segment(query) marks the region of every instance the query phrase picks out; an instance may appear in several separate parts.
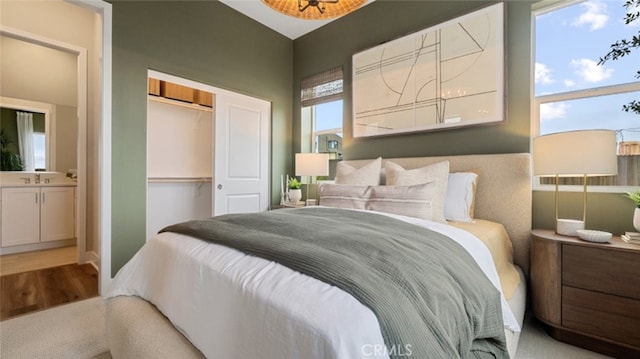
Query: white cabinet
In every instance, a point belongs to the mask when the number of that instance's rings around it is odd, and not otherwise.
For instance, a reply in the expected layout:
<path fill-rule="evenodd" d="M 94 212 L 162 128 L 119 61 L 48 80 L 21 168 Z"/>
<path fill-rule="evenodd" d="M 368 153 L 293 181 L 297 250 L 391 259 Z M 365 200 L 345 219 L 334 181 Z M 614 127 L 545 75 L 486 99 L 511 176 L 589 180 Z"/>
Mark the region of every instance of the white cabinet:
<path fill-rule="evenodd" d="M 67 239 L 75 237 L 75 212 L 74 187 L 42 187 L 40 193 L 41 197 L 40 212 L 40 242 Z"/>
<path fill-rule="evenodd" d="M 40 187 L 19 187 L 15 188 L 2 188 L 2 247 L 17 245 L 36 243 L 40 241 Z"/>
<path fill-rule="evenodd" d="M 75 237 L 75 204 L 73 187 L 37 187 L 16 187 L 2 188 L 2 247 L 29 244 L 73 238 Z"/>

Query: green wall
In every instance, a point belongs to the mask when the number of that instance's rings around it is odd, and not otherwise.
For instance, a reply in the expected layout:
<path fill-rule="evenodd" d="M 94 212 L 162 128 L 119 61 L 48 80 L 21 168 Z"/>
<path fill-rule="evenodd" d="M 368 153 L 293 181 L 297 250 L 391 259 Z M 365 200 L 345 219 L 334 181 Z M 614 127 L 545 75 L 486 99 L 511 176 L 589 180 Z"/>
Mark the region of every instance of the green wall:
<path fill-rule="evenodd" d="M 279 183 L 279 175 L 291 166 L 291 141 L 293 45 L 292 41 L 216 1 L 110 1 L 113 6 L 113 39 L 112 172 L 112 276 L 116 273 L 146 241 L 146 134 L 147 70 L 151 69 L 252 96 L 272 102 L 272 183 Z"/>
<path fill-rule="evenodd" d="M 530 1 L 509 2 L 506 7 L 506 82 L 507 94 L 505 123 L 454 130 L 418 133 L 356 140 L 352 138 L 352 99 L 351 63 L 353 54 L 400 37 L 438 24 L 442 22 L 487 6 L 495 1 L 392 1 L 378 0 L 349 15 L 295 40 L 294 108 L 299 107 L 300 99 L 300 79 L 337 66 L 342 66 L 344 73 L 344 134 L 343 151 L 345 159 L 357 159 L 378 157 L 410 157 L 415 156 L 529 152 L 530 123 L 529 119 L 530 89 Z M 294 133 L 299 134 L 300 111 L 294 111 Z M 294 140 L 294 148 L 299 149 L 300 143 L 298 135 Z"/>
<path fill-rule="evenodd" d="M 633 202 L 620 193 L 587 193 L 587 209 L 586 228 L 611 232 L 615 234 L 621 234 L 627 231 L 634 231 L 633 220 L 634 206 Z M 533 228 L 555 228 L 555 191 L 533 191 Z M 581 219 L 583 207 L 583 192 L 561 192 L 559 198 L 559 218 Z"/>
<path fill-rule="evenodd" d="M 10 152 L 14 153 L 19 154 L 18 134 L 17 130 L 16 115 L 16 110 L 8 108 L 0 108 L 0 130 L 4 130 L 3 131 L 6 137 L 9 142 L 7 147 Z"/>

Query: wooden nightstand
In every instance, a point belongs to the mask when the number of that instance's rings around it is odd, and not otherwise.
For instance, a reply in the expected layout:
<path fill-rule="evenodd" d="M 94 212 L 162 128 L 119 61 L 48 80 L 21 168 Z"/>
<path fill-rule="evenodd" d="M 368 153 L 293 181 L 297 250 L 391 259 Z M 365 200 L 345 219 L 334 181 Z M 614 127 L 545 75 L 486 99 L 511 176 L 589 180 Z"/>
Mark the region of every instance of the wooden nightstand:
<path fill-rule="evenodd" d="M 530 275 L 533 313 L 546 325 L 547 332 L 555 339 L 619 358 L 640 358 L 640 246 L 626 243 L 617 236 L 613 237 L 610 243 L 593 243 L 584 241 L 577 238 L 558 235 L 553 230 L 532 230 Z"/>

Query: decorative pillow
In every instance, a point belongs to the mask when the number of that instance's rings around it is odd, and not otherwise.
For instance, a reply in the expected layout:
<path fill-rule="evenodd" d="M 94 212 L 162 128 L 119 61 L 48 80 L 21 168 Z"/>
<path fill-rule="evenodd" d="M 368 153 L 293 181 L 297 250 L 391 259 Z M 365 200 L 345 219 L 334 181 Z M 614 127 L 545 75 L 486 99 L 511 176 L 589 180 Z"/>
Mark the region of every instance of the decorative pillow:
<path fill-rule="evenodd" d="M 446 219 L 450 221 L 467 222 L 472 222 L 474 214 L 475 197 L 478 174 L 470 172 L 449 173 L 448 180 L 447 193 L 444 208 L 444 214 Z"/>
<path fill-rule="evenodd" d="M 343 162 L 338 162 L 336 171 L 335 184 L 360 185 L 364 185 L 366 186 L 371 185 L 376 186 L 380 184 L 380 175 L 382 158 L 380 157 L 369 162 L 360 168 L 356 168 Z"/>
<path fill-rule="evenodd" d="M 447 192 L 447 188 L 449 171 L 449 161 L 443 161 L 427 166 L 415 169 L 407 170 L 395 163 L 387 161 L 385 165 L 386 181 L 387 185 L 396 186 L 410 186 L 424 183 L 435 182 L 435 191 L 432 200 L 433 221 L 446 223 L 446 219 L 444 215 L 444 205 Z"/>
<path fill-rule="evenodd" d="M 364 186 L 356 185 L 324 184 L 320 186 L 320 205 L 341 208 L 370 210 L 389 213 L 430 220 L 433 220 L 432 202 L 432 198 L 435 194 L 436 186 L 435 182 L 430 182 L 412 186 Z"/>

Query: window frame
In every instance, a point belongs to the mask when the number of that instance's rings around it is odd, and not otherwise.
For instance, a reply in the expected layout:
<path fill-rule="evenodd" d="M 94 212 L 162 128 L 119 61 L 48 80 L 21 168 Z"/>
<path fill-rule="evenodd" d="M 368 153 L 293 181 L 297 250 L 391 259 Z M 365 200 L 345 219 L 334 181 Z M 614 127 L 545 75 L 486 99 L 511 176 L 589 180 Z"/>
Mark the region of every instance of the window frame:
<path fill-rule="evenodd" d="M 315 106 L 321 104 L 333 102 L 342 101 L 342 106 L 344 106 L 344 101 L 341 97 L 340 99 L 333 99 L 329 101 L 324 102 L 315 104 L 308 106 L 302 107 L 303 110 L 301 116 L 303 120 L 306 115 L 304 113 L 304 109 L 308 109 L 309 112 L 310 122 L 309 126 L 310 128 L 308 132 L 310 137 L 305 141 L 303 138 L 302 148 L 305 149 L 308 145 L 311 152 L 317 153 L 318 148 L 318 144 L 316 138 L 321 135 L 334 134 L 343 134 L 344 132 L 344 127 L 326 129 L 324 130 L 316 130 L 316 126 L 317 118 Z M 342 136 L 344 139 L 344 135 Z M 307 142 L 306 144 L 303 142 Z"/>
<path fill-rule="evenodd" d="M 341 116 L 343 125 L 339 128 L 335 128 L 318 131 L 316 129 L 317 116 L 316 111 L 316 106 L 322 104 L 340 101 L 342 102 L 341 108 L 344 109 L 344 72 L 342 66 L 338 66 L 305 78 L 301 79 L 301 102 L 300 106 L 301 122 L 301 151 L 306 152 L 317 153 L 318 149 L 318 144 L 315 139 L 320 135 L 325 134 L 344 133 L 344 115 Z"/>
<path fill-rule="evenodd" d="M 531 52 L 530 73 L 532 81 L 530 82 L 531 104 L 530 118 L 531 120 L 530 153 L 533 154 L 533 139 L 540 135 L 540 106 L 544 104 L 562 101 L 566 101 L 626 93 L 636 91 L 640 91 L 640 81 L 611 85 L 537 96 L 535 94 L 535 75 L 536 53 L 536 16 L 552 11 L 586 1 L 584 0 L 549 0 L 538 3 L 532 6 L 531 21 Z M 587 185 L 588 192 L 601 193 L 622 193 L 637 190 L 637 186 Z M 555 191 L 555 185 L 549 184 L 541 184 L 540 176 L 535 176 L 532 171 L 532 190 L 537 191 Z M 558 187 L 561 192 L 582 192 L 584 189 L 583 185 L 561 185 Z"/>

